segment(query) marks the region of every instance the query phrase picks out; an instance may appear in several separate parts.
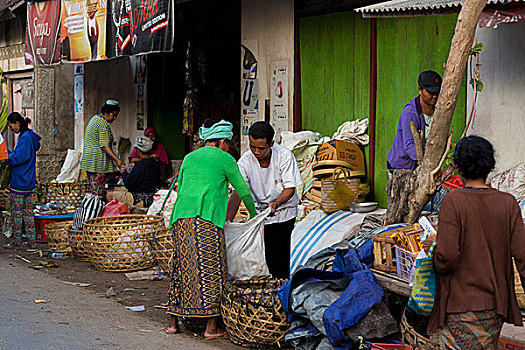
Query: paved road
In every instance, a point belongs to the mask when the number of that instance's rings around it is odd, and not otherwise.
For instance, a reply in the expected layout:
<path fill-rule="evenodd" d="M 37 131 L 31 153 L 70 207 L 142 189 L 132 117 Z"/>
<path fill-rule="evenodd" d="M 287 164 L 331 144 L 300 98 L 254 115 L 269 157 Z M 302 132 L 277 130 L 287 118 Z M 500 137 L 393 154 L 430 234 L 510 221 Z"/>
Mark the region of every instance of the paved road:
<path fill-rule="evenodd" d="M 124 309 L 122 305 L 78 287 L 64 284 L 37 271 L 22 266 L 5 257 L 0 257 L 0 349 L 13 350 L 22 349 L 26 350 L 77 349 L 199 349 L 241 349 L 224 340 L 205 341 L 186 335 L 167 335 L 163 333 L 164 324 L 147 320 L 139 314 Z M 44 304 L 35 304 L 36 299 L 49 300 Z"/>

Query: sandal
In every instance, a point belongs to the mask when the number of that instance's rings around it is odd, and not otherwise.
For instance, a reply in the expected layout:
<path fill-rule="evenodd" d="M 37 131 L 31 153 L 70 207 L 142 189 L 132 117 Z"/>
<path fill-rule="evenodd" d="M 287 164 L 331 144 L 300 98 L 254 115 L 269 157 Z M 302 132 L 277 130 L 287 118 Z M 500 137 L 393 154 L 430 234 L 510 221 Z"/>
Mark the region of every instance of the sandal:
<path fill-rule="evenodd" d="M 177 326 L 177 329 L 176 327 L 174 331 L 170 331 L 168 326 L 165 330 L 165 333 L 168 334 L 177 334 L 181 331 L 180 330 Z"/>
<path fill-rule="evenodd" d="M 226 330 L 225 332 L 218 334 L 210 336 L 208 336 L 204 335 L 204 339 L 207 340 L 223 339 L 227 339 L 229 338 L 228 333 Z"/>

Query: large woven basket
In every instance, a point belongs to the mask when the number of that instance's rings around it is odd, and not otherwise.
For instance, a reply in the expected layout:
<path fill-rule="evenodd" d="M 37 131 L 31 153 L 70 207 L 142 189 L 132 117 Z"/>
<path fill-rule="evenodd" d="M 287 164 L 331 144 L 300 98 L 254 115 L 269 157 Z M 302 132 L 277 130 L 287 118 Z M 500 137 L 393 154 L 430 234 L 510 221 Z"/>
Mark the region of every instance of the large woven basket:
<path fill-rule="evenodd" d="M 169 274 L 171 268 L 170 263 L 173 253 L 173 242 L 172 235 L 170 230 L 166 230 L 157 236 L 152 236 L 148 237 L 148 241 L 156 259 L 164 273 Z"/>
<path fill-rule="evenodd" d="M 71 226 L 69 226 L 68 229 L 69 240 L 71 251 L 73 255 L 77 261 L 90 261 L 89 257 L 85 249 L 84 244 L 82 239 L 83 231 L 81 230 L 75 229 Z"/>
<path fill-rule="evenodd" d="M 513 261 L 514 280 L 515 288 L 515 292 L 520 309 L 525 309 L 525 292 L 522 286 L 522 285 L 519 273 L 514 262 Z"/>
<path fill-rule="evenodd" d="M 133 214 L 116 216 L 94 218 L 86 221 L 83 227 L 83 236 L 84 246 L 92 263 L 98 270 L 107 271 L 131 271 L 145 269 L 154 265 L 155 261 L 154 255 L 147 241 L 147 237 L 160 235 L 165 230 L 163 218 L 158 216 Z"/>
<path fill-rule="evenodd" d="M 258 347 L 280 346 L 283 341 L 285 336 L 289 329 L 289 325 L 277 294 L 285 280 L 271 280 L 254 279 L 245 281 L 238 280 L 226 282 L 221 305 L 221 311 L 223 319 L 231 341 L 235 344 L 251 348 Z"/>
<path fill-rule="evenodd" d="M 45 232 L 48 240 L 48 244 L 52 252 L 61 253 L 67 253 L 71 252 L 71 249 L 69 240 L 68 229 L 72 224 L 73 220 L 68 220 L 52 223 L 50 223 L 45 226 Z"/>
<path fill-rule="evenodd" d="M 41 185 L 43 201 L 47 203 L 48 202 L 54 201 L 58 203 L 62 203 L 71 208 L 77 208 L 80 204 L 84 196 L 88 189 L 88 184 L 85 182 L 75 182 L 71 183 L 50 183 Z"/>
<path fill-rule="evenodd" d="M 430 339 L 418 333 L 414 327 L 408 323 L 406 314 L 407 310 L 406 308 L 402 315 L 400 327 L 401 331 L 401 341 L 410 345 L 420 350 L 441 350 L 440 345 L 434 342 Z"/>

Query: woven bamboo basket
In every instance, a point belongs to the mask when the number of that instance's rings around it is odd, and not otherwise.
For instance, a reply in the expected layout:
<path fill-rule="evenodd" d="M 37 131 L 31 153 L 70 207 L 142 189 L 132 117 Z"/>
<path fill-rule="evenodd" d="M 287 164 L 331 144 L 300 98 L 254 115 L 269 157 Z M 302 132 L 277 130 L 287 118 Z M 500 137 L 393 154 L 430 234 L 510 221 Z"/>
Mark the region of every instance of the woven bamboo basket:
<path fill-rule="evenodd" d="M 221 306 L 222 317 L 229 335 L 230 339 L 234 344 L 250 348 L 259 347 L 279 346 L 284 342 L 284 338 L 289 329 L 289 325 L 285 314 L 277 294 L 281 286 L 284 284 L 285 280 L 271 280 L 254 279 L 245 281 L 238 280 L 232 281 L 226 283 Z"/>
<path fill-rule="evenodd" d="M 401 342 L 406 343 L 420 350 L 439 350 L 441 349 L 440 345 L 434 342 L 430 339 L 422 335 L 415 330 L 415 328 L 408 323 L 406 315 L 406 308 L 402 315 L 400 327 L 401 331 Z"/>
<path fill-rule="evenodd" d="M 515 262 L 513 262 L 514 280 L 515 288 L 515 292 L 520 309 L 525 309 L 525 292 L 522 286 L 522 285 L 519 273 L 516 267 Z"/>
<path fill-rule="evenodd" d="M 169 274 L 171 269 L 170 262 L 172 258 L 173 250 L 173 242 L 172 235 L 170 230 L 166 230 L 157 236 L 152 236 L 148 237 L 148 242 L 154 254 L 155 258 L 159 264 L 162 270 L 167 274 Z"/>
<path fill-rule="evenodd" d="M 41 185 L 42 194 L 42 198 L 45 203 L 49 202 L 54 201 L 58 203 L 62 203 L 71 208 L 77 208 L 80 204 L 85 194 L 88 190 L 88 184 L 85 182 L 75 182 L 71 183 L 53 183 L 45 184 Z"/>
<path fill-rule="evenodd" d="M 52 252 L 61 253 L 67 253 L 71 252 L 71 249 L 68 232 L 68 228 L 72 225 L 72 219 L 67 221 L 63 221 L 47 224 L 45 227 L 45 232 L 48 240 L 48 244 Z"/>
<path fill-rule="evenodd" d="M 103 271 L 131 271 L 145 269 L 154 265 L 155 261 L 154 254 L 148 243 L 147 237 L 160 235 L 165 230 L 163 218 L 159 216 L 134 214 L 130 215 L 125 215 L 93 218 L 85 222 L 83 228 L 83 243 L 90 260 L 97 269 Z"/>
<path fill-rule="evenodd" d="M 84 247 L 82 237 L 83 231 L 75 229 L 71 226 L 68 227 L 69 240 L 72 253 L 77 261 L 90 261 L 89 257 Z"/>

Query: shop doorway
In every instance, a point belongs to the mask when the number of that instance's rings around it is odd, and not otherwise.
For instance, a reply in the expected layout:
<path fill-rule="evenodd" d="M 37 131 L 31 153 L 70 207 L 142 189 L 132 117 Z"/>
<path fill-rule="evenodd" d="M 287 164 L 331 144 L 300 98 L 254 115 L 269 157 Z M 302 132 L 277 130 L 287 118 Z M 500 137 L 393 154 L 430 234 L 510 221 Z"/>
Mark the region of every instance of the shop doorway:
<path fill-rule="evenodd" d="M 173 52 L 148 55 L 148 125 L 154 125 L 171 159 L 181 159 L 194 148 L 199 126 L 208 118 L 218 121 L 224 119 L 233 123 L 235 132 L 234 141 L 237 145 L 234 156 L 239 156 L 240 86 L 240 45 L 241 5 L 240 0 L 233 1 L 221 0 L 205 0 L 180 3 L 175 5 L 175 39 Z M 183 130 L 184 114 L 183 105 L 189 89 L 194 92 L 193 99 L 195 107 L 190 130 Z"/>

